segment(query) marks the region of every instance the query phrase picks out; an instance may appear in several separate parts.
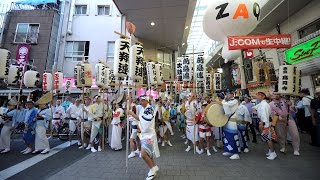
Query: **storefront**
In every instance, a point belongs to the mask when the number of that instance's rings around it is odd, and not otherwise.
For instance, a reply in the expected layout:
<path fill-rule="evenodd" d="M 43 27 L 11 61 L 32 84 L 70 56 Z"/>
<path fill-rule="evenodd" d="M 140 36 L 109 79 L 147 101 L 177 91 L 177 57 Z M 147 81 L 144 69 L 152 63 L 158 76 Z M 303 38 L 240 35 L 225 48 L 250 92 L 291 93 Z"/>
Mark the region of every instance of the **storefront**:
<path fill-rule="evenodd" d="M 318 33 L 316 33 L 317 35 L 315 38 L 313 35 L 312 39 L 306 39 L 306 41 L 299 44 L 289 49 L 285 52 L 286 60 L 287 63 L 290 64 L 295 65 L 301 70 L 302 74 L 302 88 L 310 88 L 311 93 L 313 94 L 313 90 L 318 86 L 320 86 L 320 37 Z"/>

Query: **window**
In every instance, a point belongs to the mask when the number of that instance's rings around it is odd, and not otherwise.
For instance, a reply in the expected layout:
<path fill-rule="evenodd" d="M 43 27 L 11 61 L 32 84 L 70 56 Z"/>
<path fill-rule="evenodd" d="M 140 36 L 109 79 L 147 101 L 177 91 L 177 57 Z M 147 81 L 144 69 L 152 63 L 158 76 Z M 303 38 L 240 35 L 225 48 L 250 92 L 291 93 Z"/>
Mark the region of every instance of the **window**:
<path fill-rule="evenodd" d="M 110 6 L 108 5 L 98 5 L 98 15 L 110 15 Z"/>
<path fill-rule="evenodd" d="M 26 43 L 37 44 L 37 41 L 39 29 L 39 24 L 32 24 L 24 23 L 21 23 L 17 24 L 15 36 L 14 42 L 17 43 Z"/>
<path fill-rule="evenodd" d="M 115 46 L 115 42 L 113 41 L 109 41 L 107 45 L 107 63 L 113 63 L 114 61 L 114 56 Z"/>
<path fill-rule="evenodd" d="M 66 45 L 66 49 L 65 54 L 66 60 L 75 61 L 81 61 L 84 59 L 88 59 L 89 51 L 89 46 L 90 42 L 88 41 L 68 41 Z"/>
<path fill-rule="evenodd" d="M 87 15 L 87 5 L 75 5 L 75 15 Z"/>
<path fill-rule="evenodd" d="M 320 30 L 320 19 L 317 19 L 317 20 L 300 29 L 298 30 L 299 36 L 300 39 L 305 37 L 319 30 Z"/>

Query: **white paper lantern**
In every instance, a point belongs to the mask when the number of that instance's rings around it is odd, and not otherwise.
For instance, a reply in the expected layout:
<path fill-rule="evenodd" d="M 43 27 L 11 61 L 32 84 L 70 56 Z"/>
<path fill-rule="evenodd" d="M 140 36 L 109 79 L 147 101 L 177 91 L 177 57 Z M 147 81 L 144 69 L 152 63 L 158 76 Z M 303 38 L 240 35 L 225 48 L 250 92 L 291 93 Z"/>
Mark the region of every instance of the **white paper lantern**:
<path fill-rule="evenodd" d="M 80 73 L 81 71 L 80 79 L 82 86 L 87 87 L 91 87 L 92 85 L 92 65 L 88 63 L 85 63 L 81 64 L 81 69 Z"/>
<path fill-rule="evenodd" d="M 214 73 L 214 89 L 217 91 L 222 90 L 221 74 L 219 73 Z"/>
<path fill-rule="evenodd" d="M 148 80 L 149 85 L 155 85 L 157 84 L 156 69 L 155 63 L 151 62 L 147 62 L 146 67 L 147 68 Z"/>
<path fill-rule="evenodd" d="M 71 86 L 72 84 L 71 79 L 67 79 L 69 80 L 66 80 L 66 86 L 65 84 L 66 91 L 65 92 L 66 94 L 70 94 L 71 92 Z"/>
<path fill-rule="evenodd" d="M 203 55 L 199 55 L 195 61 L 195 67 L 196 77 L 196 81 L 204 81 L 205 79 L 205 74 L 204 59 Z"/>
<path fill-rule="evenodd" d="M 161 64 L 155 64 L 156 73 L 157 83 L 158 85 L 162 85 L 163 83 L 163 68 Z"/>
<path fill-rule="evenodd" d="M 282 94 L 295 94 L 296 92 L 295 85 L 296 87 L 296 81 L 295 66 L 291 65 L 281 65 L 283 66 L 279 66 L 279 77 L 278 88 L 278 92 Z"/>
<path fill-rule="evenodd" d="M 114 92 L 118 91 L 116 90 L 119 89 L 119 86 L 115 86 L 115 85 L 119 85 L 119 81 L 118 79 L 114 74 L 114 70 L 110 69 L 109 70 L 109 75 L 108 82 L 109 86 L 108 87 L 109 91 Z"/>
<path fill-rule="evenodd" d="M 63 89 L 63 73 L 61 72 L 55 72 L 54 75 L 54 88 L 55 90 L 59 90 L 59 91 Z"/>
<path fill-rule="evenodd" d="M 43 73 L 42 80 L 42 87 L 43 91 L 51 91 L 53 86 L 53 77 L 51 73 Z"/>
<path fill-rule="evenodd" d="M 117 77 L 121 77 L 123 78 L 127 76 L 129 72 L 129 57 L 130 43 L 128 40 L 124 39 L 119 39 L 115 41 L 115 45 L 114 62 L 114 75 Z"/>
<path fill-rule="evenodd" d="M 178 57 L 176 61 L 176 79 L 178 82 L 182 82 L 183 80 L 183 67 L 182 69 L 183 65 L 182 63 L 183 61 L 183 57 Z"/>
<path fill-rule="evenodd" d="M 7 83 L 8 81 L 8 85 L 17 85 L 19 84 L 19 80 L 22 76 L 23 75 L 23 71 L 22 67 L 15 65 L 10 65 L 9 69 L 8 78 Z"/>
<path fill-rule="evenodd" d="M 208 37 L 214 40 L 221 41 L 228 36 L 235 35 L 246 35 L 252 31 L 258 24 L 260 19 L 260 6 L 258 2 L 254 1 L 224 0 L 214 0 L 211 5 L 207 9 L 203 18 L 203 29 Z"/>
<path fill-rule="evenodd" d="M 192 79 L 192 74 L 193 76 L 192 69 L 192 63 L 189 57 L 184 57 L 184 59 L 182 61 L 182 77 L 183 81 L 191 81 Z"/>
<path fill-rule="evenodd" d="M 210 73 L 208 72 L 206 73 L 205 86 L 205 90 L 207 91 L 211 91 L 212 89 L 211 85 L 212 87 L 212 77 Z"/>
<path fill-rule="evenodd" d="M 229 50 L 227 39 L 225 39 L 222 50 L 222 58 L 223 58 L 227 60 L 235 60 L 241 56 L 241 51 L 239 50 Z"/>
<path fill-rule="evenodd" d="M 36 87 L 40 84 L 40 76 L 39 72 L 33 70 L 29 70 L 25 72 L 24 75 L 24 83 L 25 87 L 29 88 Z"/>
<path fill-rule="evenodd" d="M 133 45 L 130 49 L 130 55 L 129 62 L 130 66 L 129 73 L 129 77 L 133 79 L 134 80 L 141 80 L 143 77 L 143 70 L 144 52 L 143 47 L 140 45 Z"/>
<path fill-rule="evenodd" d="M 81 65 L 79 64 L 75 66 L 74 69 L 74 77 L 75 85 L 77 88 L 81 88 L 82 87 L 81 78 Z"/>
<path fill-rule="evenodd" d="M 9 73 L 10 59 L 11 54 L 10 51 L 4 49 L 0 49 L 0 79 L 2 79 L 7 78 Z"/>
<path fill-rule="evenodd" d="M 107 82 L 106 76 L 107 70 L 105 65 L 101 63 L 99 63 L 95 65 L 95 70 L 96 84 L 99 88 L 103 88 Z"/>
<path fill-rule="evenodd" d="M 109 86 L 109 81 L 110 73 L 110 69 L 107 65 L 105 68 L 105 83 L 103 87 L 105 89 L 107 89 Z"/>

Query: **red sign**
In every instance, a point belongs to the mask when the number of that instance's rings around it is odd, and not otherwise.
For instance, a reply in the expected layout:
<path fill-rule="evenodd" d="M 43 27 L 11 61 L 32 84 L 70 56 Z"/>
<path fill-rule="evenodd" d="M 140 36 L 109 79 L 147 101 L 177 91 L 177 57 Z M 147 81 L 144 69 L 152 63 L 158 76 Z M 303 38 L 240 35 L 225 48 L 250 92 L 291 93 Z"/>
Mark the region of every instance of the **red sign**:
<path fill-rule="evenodd" d="M 269 49 L 270 48 L 290 48 L 292 43 L 291 36 L 290 34 L 281 34 L 277 35 L 262 35 L 242 36 L 228 36 L 228 44 L 229 50 L 254 49 L 265 48 Z"/>
<path fill-rule="evenodd" d="M 250 59 L 254 57 L 254 55 L 253 50 L 246 50 L 244 51 L 245 53 L 245 58 Z"/>
<path fill-rule="evenodd" d="M 30 48 L 31 46 L 28 44 L 19 44 L 18 47 L 17 53 L 16 55 L 17 65 L 21 66 L 19 67 L 23 67 L 27 64 L 29 56 Z"/>
<path fill-rule="evenodd" d="M 48 78 L 46 73 L 44 73 L 43 76 L 43 84 L 42 82 L 43 87 L 43 91 L 47 91 L 48 90 L 47 87 L 47 78 Z"/>

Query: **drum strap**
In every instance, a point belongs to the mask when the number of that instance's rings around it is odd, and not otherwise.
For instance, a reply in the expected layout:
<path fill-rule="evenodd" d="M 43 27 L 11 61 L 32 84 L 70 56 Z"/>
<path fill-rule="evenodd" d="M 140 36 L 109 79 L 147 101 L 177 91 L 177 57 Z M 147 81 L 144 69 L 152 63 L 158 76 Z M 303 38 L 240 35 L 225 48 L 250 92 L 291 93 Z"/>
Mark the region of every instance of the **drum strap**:
<path fill-rule="evenodd" d="M 236 112 L 233 113 L 229 116 L 228 121 L 229 122 L 231 118 Z"/>

